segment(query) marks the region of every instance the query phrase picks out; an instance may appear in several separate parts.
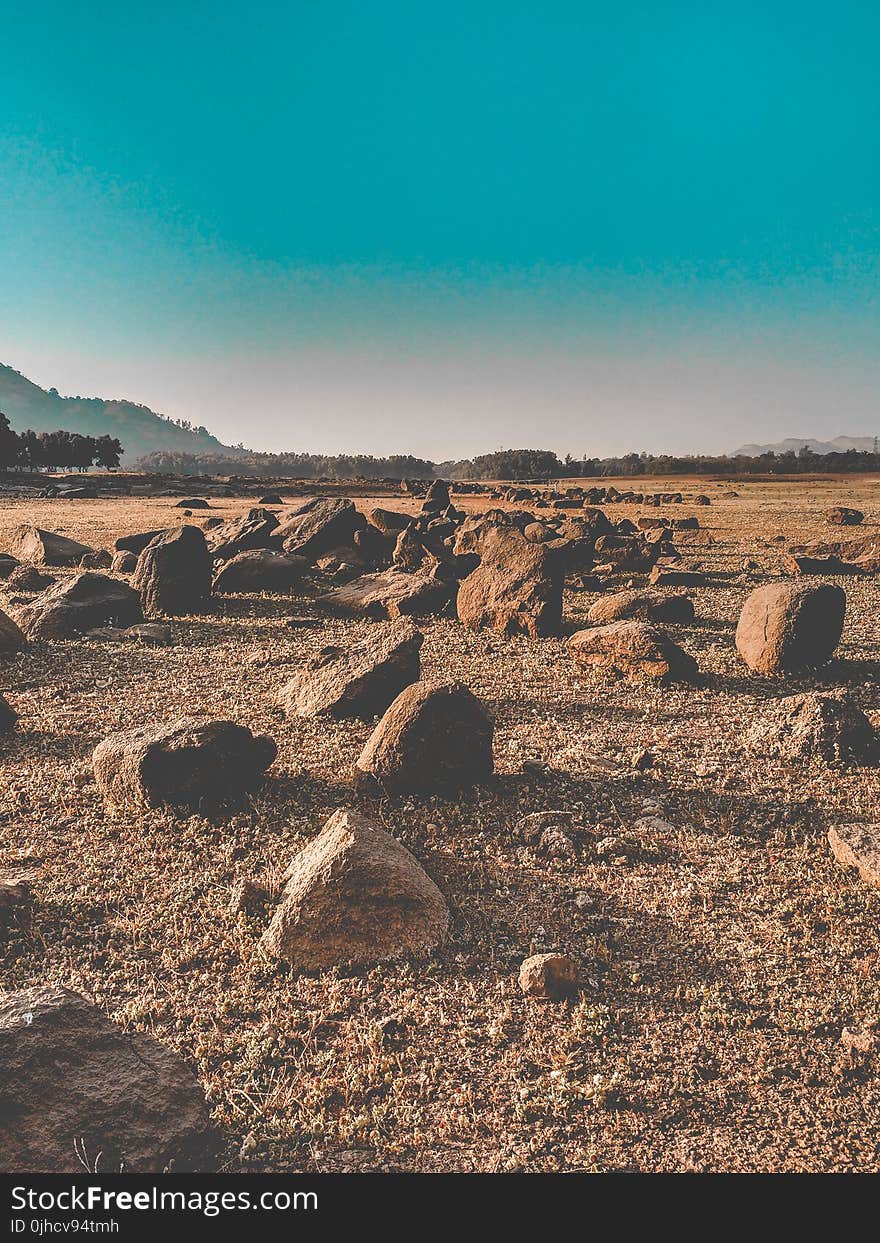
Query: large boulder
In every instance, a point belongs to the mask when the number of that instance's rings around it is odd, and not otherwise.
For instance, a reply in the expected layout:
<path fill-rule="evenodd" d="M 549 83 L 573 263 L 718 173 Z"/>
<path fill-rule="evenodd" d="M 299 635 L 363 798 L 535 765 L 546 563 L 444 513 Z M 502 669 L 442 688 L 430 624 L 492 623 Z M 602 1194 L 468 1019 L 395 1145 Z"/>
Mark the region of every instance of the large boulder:
<path fill-rule="evenodd" d="M 598 624 L 631 619 L 670 624 L 688 624 L 694 619 L 694 606 L 689 597 L 679 594 L 667 594 L 660 591 L 638 590 L 628 590 L 599 598 L 590 608 L 587 615 L 589 621 Z"/>
<path fill-rule="evenodd" d="M 846 607 L 846 594 L 842 588 L 833 584 L 772 583 L 758 588 L 747 598 L 738 622 L 735 640 L 737 650 L 749 669 L 760 674 L 783 674 L 823 665 L 831 658 L 841 638 Z"/>
<path fill-rule="evenodd" d="M 97 1173 L 160 1173 L 171 1165 L 176 1171 L 211 1168 L 217 1143 L 202 1089 L 182 1058 L 149 1035 L 133 1030 L 122 1031 L 82 995 L 51 985 L 7 993 L 0 1002 L 0 1148 L 6 1173 L 82 1173 L 83 1165 Z"/>
<path fill-rule="evenodd" d="M 826 692 L 812 692 L 783 698 L 770 705 L 763 716 L 751 726 L 746 735 L 747 746 L 756 752 L 788 759 L 821 759 L 825 761 L 858 764 L 873 764 L 880 758 L 877 735 L 867 717 L 843 689 Z"/>
<path fill-rule="evenodd" d="M 358 812 L 340 809 L 329 819 L 319 835 L 296 856 L 286 874 L 286 884 L 279 904 L 260 944 L 272 955 L 289 961 L 299 970 L 320 970 L 351 964 L 365 965 L 409 955 L 422 956 L 435 948 L 447 935 L 449 910 L 439 889 L 404 845 Z"/>
<path fill-rule="evenodd" d="M 34 601 L 18 609 L 17 619 L 25 637 L 32 639 L 67 639 L 99 626 L 110 625 L 123 627 L 142 621 L 143 615 L 139 594 L 126 584 L 104 575 L 86 571 L 60 581 L 40 594 Z"/>
<path fill-rule="evenodd" d="M 224 560 L 232 558 L 243 552 L 270 548 L 279 525 L 278 516 L 263 507 L 254 507 L 243 517 L 223 522 L 211 528 L 206 537 L 212 555 L 215 559 Z"/>
<path fill-rule="evenodd" d="M 451 588 L 448 583 L 424 574 L 409 574 L 394 567 L 381 572 L 362 575 L 319 598 L 319 603 L 330 611 L 350 616 L 362 616 L 378 619 L 394 619 L 404 616 L 425 616 L 441 612 L 451 598 Z"/>
<path fill-rule="evenodd" d="M 285 551 L 301 555 L 311 560 L 335 548 L 351 545 L 355 531 L 364 527 L 366 520 L 351 500 L 340 498 L 324 498 L 318 500 L 304 512 L 287 519 L 274 535 L 282 542 Z"/>
<path fill-rule="evenodd" d="M 162 615 L 183 615 L 199 612 L 210 597 L 212 589 L 212 562 L 203 531 L 188 524 L 169 530 L 155 540 L 142 551 L 132 578 L 132 586 L 139 592 L 145 613 L 151 616 Z"/>
<path fill-rule="evenodd" d="M 557 635 L 561 628 L 562 612 L 563 571 L 559 556 L 542 545 L 530 542 L 514 527 L 495 527 L 485 533 L 480 544 L 481 561 L 477 568 L 460 583 L 457 599 L 457 611 L 460 622 L 472 629 L 487 627 L 509 634 L 524 633 L 534 637 Z"/>
<path fill-rule="evenodd" d="M 29 524 L 22 524 L 15 528 L 9 539 L 11 553 L 21 561 L 54 566 L 77 566 L 82 557 L 94 551 L 89 546 Z"/>
<path fill-rule="evenodd" d="M 4 612 L 0 609 L 0 653 L 9 653 L 19 649 L 25 644 L 25 636 L 18 624 Z"/>
<path fill-rule="evenodd" d="M 378 627 L 364 640 L 346 647 L 326 647 L 309 661 L 301 672 L 283 687 L 279 694 L 279 702 L 289 716 L 309 717 L 326 713 L 338 718 L 351 717 L 369 719 L 384 711 L 403 689 L 420 679 L 420 650 L 424 637 L 408 619 L 402 619 Z"/>
<path fill-rule="evenodd" d="M 480 702 L 461 681 L 435 682 L 419 681 L 406 688 L 391 704 L 368 740 L 357 762 L 354 778 L 358 789 L 368 795 L 387 793 L 453 793 L 488 779 L 493 771 L 493 724 Z"/>
<path fill-rule="evenodd" d="M 274 552 L 267 549 L 255 549 L 236 554 L 230 560 L 221 563 L 214 579 L 213 588 L 215 593 L 238 592 L 257 592 L 280 593 L 290 591 L 302 578 L 308 567 L 307 561 L 302 557 Z"/>
<path fill-rule="evenodd" d="M 206 717 L 183 717 L 158 726 L 149 725 L 111 735 L 98 744 L 93 754 L 93 767 L 97 784 L 109 811 L 130 811 L 166 805 L 195 808 L 203 803 L 214 804 L 238 797 L 258 782 L 278 752 L 273 740 L 265 736 L 254 736 L 248 728 L 227 720 L 212 720 Z"/>
<path fill-rule="evenodd" d="M 483 540 L 497 527 L 507 528 L 513 525 L 508 511 L 493 509 L 481 514 L 471 514 L 462 522 L 457 531 L 452 551 L 457 557 L 470 554 L 481 555 Z M 524 525 L 530 525 L 527 521 Z"/>
<path fill-rule="evenodd" d="M 619 674 L 632 680 L 647 680 L 663 683 L 693 680 L 697 674 L 696 662 L 663 631 L 649 623 L 633 620 L 622 620 L 577 632 L 568 640 L 568 650 L 577 664 L 592 672 Z"/>

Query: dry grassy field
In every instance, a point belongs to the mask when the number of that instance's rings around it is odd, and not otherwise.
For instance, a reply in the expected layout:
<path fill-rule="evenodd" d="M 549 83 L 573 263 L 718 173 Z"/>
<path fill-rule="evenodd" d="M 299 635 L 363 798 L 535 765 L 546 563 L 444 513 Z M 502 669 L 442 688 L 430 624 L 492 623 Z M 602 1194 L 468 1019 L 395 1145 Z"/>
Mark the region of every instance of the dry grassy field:
<path fill-rule="evenodd" d="M 757 760 L 744 749 L 743 732 L 770 699 L 805 689 L 845 685 L 876 724 L 880 724 L 880 597 L 875 577 L 839 579 L 849 603 L 837 659 L 812 677 L 775 680 L 751 675 L 733 648 L 735 622 L 748 591 L 780 570 L 782 533 L 789 543 L 846 536 L 821 516 L 834 503 L 862 508 L 867 529 L 880 524 L 880 479 L 851 477 L 816 481 L 653 481 L 647 486 L 709 494 L 712 506 L 659 511 L 699 515 L 701 530 L 675 533 L 683 556 L 719 577 L 693 593 L 697 621 L 672 633 L 700 664 L 700 684 L 663 689 L 590 679 L 573 664 L 562 639 L 534 640 L 466 630 L 451 618 L 423 622 L 422 675 L 462 678 L 495 716 L 495 780 L 457 800 L 356 800 L 350 776 L 371 724 L 285 718 L 273 702 L 279 687 L 317 648 L 364 634 L 372 623 L 330 619 L 313 628 L 289 626 L 289 618 L 315 614 L 310 597 L 228 596 L 205 615 L 174 619 L 171 647 L 93 641 L 35 642 L 3 660 L 1 689 L 20 717 L 0 745 L 0 870 L 32 881 L 37 906 L 30 932 L 16 931 L 0 949 L 0 988 L 54 982 L 81 991 L 121 1024 L 150 1033 L 182 1053 L 196 1072 L 228 1142 L 226 1168 L 235 1170 L 600 1171 L 839 1171 L 880 1169 L 880 1056 L 845 1048 L 840 1032 L 880 1023 L 880 894 L 834 862 L 824 835 L 835 821 L 880 821 L 879 770 Z M 230 894 L 241 877 L 278 887 L 284 868 L 338 806 L 366 808 L 422 862 L 453 908 L 452 936 L 430 959 L 306 975 L 266 957 L 258 945 L 267 917 L 230 912 Z M 90 770 L 93 747 L 112 731 L 197 711 L 238 721 L 278 742 L 279 756 L 249 804 L 227 819 L 156 812 L 111 818 L 105 812 Z M 0 550 L 14 525 L 28 521 L 100 548 L 121 535 L 179 523 L 173 499 L 113 500 L 13 500 L 0 503 Z M 581 964 L 584 986 L 573 1000 L 543 1003 L 521 994 L 516 969 L 532 948 L 565 951 Z M 550 808 L 575 813 L 574 854 L 553 859 L 525 843 L 516 828 L 524 815 Z M 581 626 L 595 594 L 565 591 L 566 634 Z M 211 514 L 232 517 L 255 504 L 253 499 L 211 500 Z M 644 748 L 656 756 L 655 767 L 639 772 L 632 760 Z M 490 507 L 485 496 L 455 500 L 472 511 Z M 617 504 L 606 511 L 615 519 L 643 512 Z M 407 508 L 399 496 L 370 504 Z"/>

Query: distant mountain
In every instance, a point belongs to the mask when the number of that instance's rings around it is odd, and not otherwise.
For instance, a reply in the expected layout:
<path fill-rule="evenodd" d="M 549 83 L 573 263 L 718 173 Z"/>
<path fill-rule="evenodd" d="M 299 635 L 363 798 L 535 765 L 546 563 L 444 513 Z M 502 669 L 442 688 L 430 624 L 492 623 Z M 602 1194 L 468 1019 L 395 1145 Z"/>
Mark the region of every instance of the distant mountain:
<path fill-rule="evenodd" d="M 791 452 L 797 453 L 803 448 L 808 447 L 813 453 L 821 455 L 852 450 L 867 452 L 873 452 L 878 439 L 871 436 L 855 437 L 839 436 L 827 443 L 813 439 L 790 438 L 776 443 L 763 445 L 747 444 L 740 447 L 731 456 L 757 457 L 769 452 L 780 454 Z"/>
<path fill-rule="evenodd" d="M 168 451 L 198 454 L 209 453 L 233 457 L 240 455 L 243 451 L 223 444 L 203 427 L 182 426 L 142 405 L 124 400 L 107 400 L 99 398 L 61 397 L 55 389 L 46 391 L 9 366 L 0 364 L 0 410 L 8 417 L 13 430 L 20 433 L 28 429 L 47 432 L 61 429 L 93 436 L 112 435 L 124 445 L 123 466 L 131 466 L 136 459 L 156 451 Z"/>

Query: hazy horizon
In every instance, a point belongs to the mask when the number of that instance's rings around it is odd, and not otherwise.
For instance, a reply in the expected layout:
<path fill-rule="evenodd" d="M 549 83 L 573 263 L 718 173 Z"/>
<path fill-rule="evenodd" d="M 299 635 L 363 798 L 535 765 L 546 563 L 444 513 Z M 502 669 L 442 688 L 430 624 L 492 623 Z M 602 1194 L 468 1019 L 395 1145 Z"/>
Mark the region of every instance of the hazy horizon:
<path fill-rule="evenodd" d="M 862 3 L 747 5 L 572 4 L 447 6 L 440 16 L 401 5 L 256 4 L 244 19 L 230 6 L 196 4 L 92 15 L 76 6 L 48 3 L 36 11 L 14 0 L 5 25 L 10 54 L 0 87 L 2 361 L 61 394 L 125 398 L 206 427 L 223 441 L 273 451 L 412 453 L 439 461 L 522 445 L 601 457 L 633 451 L 730 452 L 742 443 L 876 434 L 880 364 L 877 286 L 880 80 L 873 65 L 880 13 Z"/>

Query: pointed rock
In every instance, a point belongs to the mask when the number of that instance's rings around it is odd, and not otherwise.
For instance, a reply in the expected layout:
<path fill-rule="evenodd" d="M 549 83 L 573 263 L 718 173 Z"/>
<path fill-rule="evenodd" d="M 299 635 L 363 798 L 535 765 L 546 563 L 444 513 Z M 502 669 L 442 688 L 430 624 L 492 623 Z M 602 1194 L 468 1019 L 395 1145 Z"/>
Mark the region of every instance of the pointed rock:
<path fill-rule="evenodd" d="M 29 524 L 22 524 L 14 529 L 10 538 L 10 552 L 21 561 L 54 566 L 76 566 L 84 555 L 92 553 L 94 549 L 78 542 Z"/>
<path fill-rule="evenodd" d="M 449 921 L 448 907 L 440 891 L 406 847 L 370 820 L 357 812 L 340 809 L 329 819 L 319 835 L 296 856 L 286 874 L 286 887 L 261 944 L 271 955 L 285 959 L 301 970 L 319 970 L 350 964 L 366 964 L 430 952 L 446 937 Z"/>
<path fill-rule="evenodd" d="M 193 614 L 201 611 L 210 597 L 212 588 L 212 562 L 202 530 L 189 524 L 171 529 L 156 539 L 141 552 L 132 579 L 132 586 L 139 592 L 145 613 L 150 616 Z"/>

